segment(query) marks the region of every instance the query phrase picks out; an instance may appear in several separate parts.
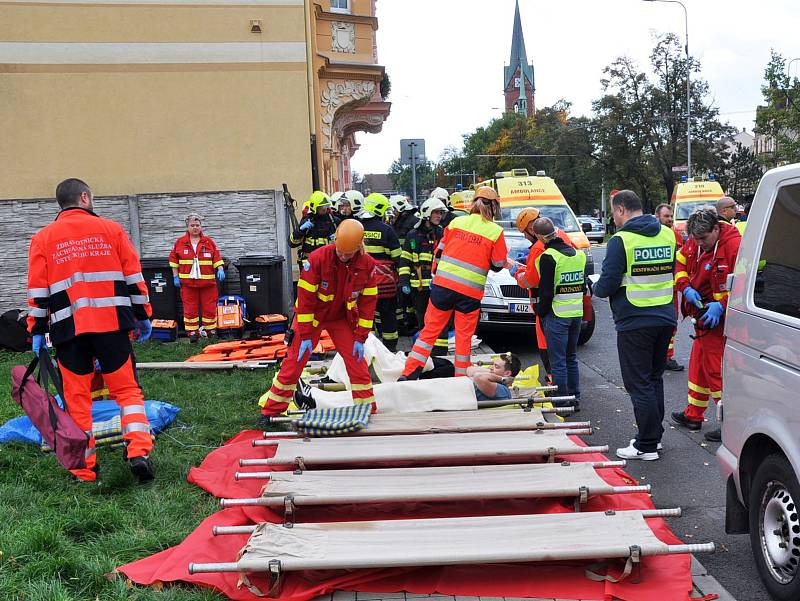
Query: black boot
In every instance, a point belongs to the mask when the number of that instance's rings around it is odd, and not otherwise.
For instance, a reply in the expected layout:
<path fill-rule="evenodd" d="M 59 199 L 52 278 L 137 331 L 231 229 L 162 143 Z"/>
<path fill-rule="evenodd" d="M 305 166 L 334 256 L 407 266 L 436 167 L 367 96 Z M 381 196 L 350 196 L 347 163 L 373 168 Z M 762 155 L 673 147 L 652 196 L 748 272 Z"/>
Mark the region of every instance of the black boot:
<path fill-rule="evenodd" d="M 154 480 L 155 476 L 155 471 L 153 463 L 148 456 L 138 456 L 130 459 L 129 464 L 130 470 L 137 479 L 140 484 L 143 484 Z"/>
<path fill-rule="evenodd" d="M 712 442 L 721 442 L 722 439 L 721 434 L 721 430 L 722 429 L 718 428 L 707 432 L 704 435 L 705 440 Z"/>
<path fill-rule="evenodd" d="M 684 412 L 671 412 L 671 421 L 676 425 L 684 427 L 691 431 L 700 431 L 702 426 L 701 422 L 689 419 L 685 416 Z"/>

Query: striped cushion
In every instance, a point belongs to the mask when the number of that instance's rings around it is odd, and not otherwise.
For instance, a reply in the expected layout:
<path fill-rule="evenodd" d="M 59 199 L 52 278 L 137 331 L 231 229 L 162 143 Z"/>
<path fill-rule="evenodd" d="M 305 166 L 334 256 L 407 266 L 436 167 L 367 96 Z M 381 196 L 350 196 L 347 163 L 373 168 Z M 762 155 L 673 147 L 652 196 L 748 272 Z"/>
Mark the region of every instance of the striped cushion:
<path fill-rule="evenodd" d="M 359 430 L 367 426 L 372 409 L 372 403 L 361 403 L 350 406 L 325 409 L 316 409 L 308 411 L 295 421 L 294 426 L 299 433 L 314 437 L 333 436 Z"/>

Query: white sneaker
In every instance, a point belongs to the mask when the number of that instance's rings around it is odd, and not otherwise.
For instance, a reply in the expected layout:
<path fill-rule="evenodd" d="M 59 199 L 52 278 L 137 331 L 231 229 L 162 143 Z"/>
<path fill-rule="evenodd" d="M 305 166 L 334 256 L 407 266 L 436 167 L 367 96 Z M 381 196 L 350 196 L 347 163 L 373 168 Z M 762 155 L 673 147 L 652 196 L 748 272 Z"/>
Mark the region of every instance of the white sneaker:
<path fill-rule="evenodd" d="M 657 445 L 657 451 L 661 452 L 662 450 L 663 452 L 663 445 L 660 441 Z M 635 437 L 634 439 L 630 439 L 629 445 L 633 445 L 635 441 Z"/>
<path fill-rule="evenodd" d="M 616 451 L 616 456 L 622 459 L 631 460 L 637 460 L 652 461 L 660 459 L 658 452 L 641 452 L 631 443 L 628 447 L 622 448 L 618 448 Z"/>

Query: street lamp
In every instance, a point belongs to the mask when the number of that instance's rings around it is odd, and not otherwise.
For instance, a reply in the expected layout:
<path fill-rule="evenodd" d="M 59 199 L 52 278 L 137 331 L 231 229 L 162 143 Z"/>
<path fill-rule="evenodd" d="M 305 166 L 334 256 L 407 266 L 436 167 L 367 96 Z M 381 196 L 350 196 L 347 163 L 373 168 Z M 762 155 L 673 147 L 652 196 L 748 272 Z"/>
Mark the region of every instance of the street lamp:
<path fill-rule="evenodd" d="M 691 123 L 690 100 L 690 65 L 688 39 L 688 13 L 685 5 L 679 0 L 642 0 L 648 2 L 658 2 L 678 4 L 683 8 L 685 19 L 685 49 L 687 64 L 687 141 L 687 177 L 691 177 L 692 170 L 691 163 Z"/>

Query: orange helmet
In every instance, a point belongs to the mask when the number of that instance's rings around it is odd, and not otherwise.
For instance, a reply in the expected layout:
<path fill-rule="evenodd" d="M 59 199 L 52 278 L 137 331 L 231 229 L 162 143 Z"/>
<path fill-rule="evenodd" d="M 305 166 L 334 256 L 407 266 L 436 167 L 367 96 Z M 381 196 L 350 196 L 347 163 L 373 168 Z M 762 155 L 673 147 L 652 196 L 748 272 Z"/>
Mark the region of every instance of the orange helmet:
<path fill-rule="evenodd" d="M 516 226 L 520 232 L 524 233 L 526 230 L 529 224 L 537 220 L 540 216 L 540 212 L 538 209 L 531 207 L 525 207 L 516 215 Z"/>
<path fill-rule="evenodd" d="M 354 219 L 345 219 L 339 225 L 336 231 L 335 240 L 335 245 L 337 250 L 344 253 L 349 253 L 357 251 L 362 245 L 364 234 L 364 227 L 360 222 Z"/>
<path fill-rule="evenodd" d="M 498 202 L 499 197 L 496 191 L 492 188 L 488 186 L 482 186 L 477 189 L 473 198 L 473 201 L 481 199 Z"/>

